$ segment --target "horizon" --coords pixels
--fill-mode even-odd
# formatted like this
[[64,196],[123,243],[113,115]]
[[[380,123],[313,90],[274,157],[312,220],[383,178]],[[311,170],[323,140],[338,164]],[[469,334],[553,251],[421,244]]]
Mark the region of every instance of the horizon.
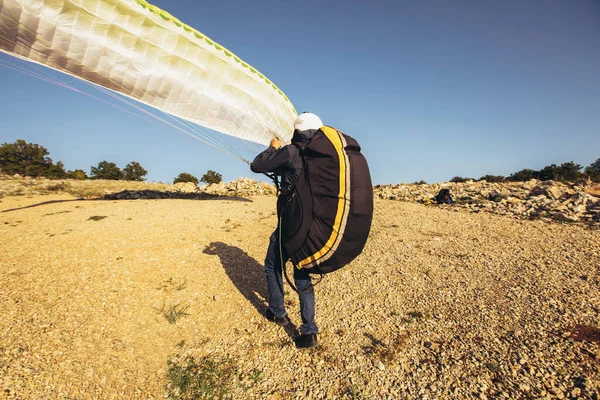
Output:
[[[459,1],[450,5],[440,0],[423,3],[382,1],[348,7],[345,2],[286,4],[206,3],[201,6],[190,0],[171,2],[161,0],[152,2],[230,50],[267,76],[288,96],[298,111],[311,111],[359,141],[369,163],[374,185],[423,181],[442,183],[456,176],[478,178],[487,174],[506,176],[526,168],[538,170],[548,165],[572,161],[585,167],[599,158],[600,138],[600,80],[596,77],[600,66],[600,25],[600,4],[586,0],[567,3],[551,0],[543,4],[509,1],[500,3]],[[46,147],[55,163],[61,160],[69,170],[82,169],[87,173],[102,160],[114,162],[122,169],[129,161],[137,161],[149,172],[146,179],[153,182],[172,182],[179,173],[186,172],[199,177],[209,169],[222,173],[224,182],[243,177],[265,180],[261,175],[253,174],[246,165],[205,145],[173,133],[95,100],[0,66],[1,117],[0,142],[11,143],[19,139]],[[305,10],[314,11],[311,21],[296,25],[294,18]],[[5,54],[0,54],[0,62],[23,63]],[[75,85],[79,82],[59,73],[61,79]],[[93,92],[94,96],[105,99],[104,94]]]

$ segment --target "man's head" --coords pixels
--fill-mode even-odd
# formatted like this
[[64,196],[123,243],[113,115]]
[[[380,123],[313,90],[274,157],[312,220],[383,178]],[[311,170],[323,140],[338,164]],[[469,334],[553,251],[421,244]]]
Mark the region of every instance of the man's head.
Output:
[[317,130],[321,128],[323,124],[320,118],[316,115],[308,112],[304,112],[298,116],[294,123],[294,130],[300,132],[310,130]]

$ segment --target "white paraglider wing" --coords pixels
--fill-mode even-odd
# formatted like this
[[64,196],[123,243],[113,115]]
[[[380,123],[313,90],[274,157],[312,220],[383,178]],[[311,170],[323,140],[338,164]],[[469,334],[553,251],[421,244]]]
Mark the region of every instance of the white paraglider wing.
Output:
[[169,14],[142,0],[0,0],[0,50],[11,55],[46,66],[113,90],[168,113],[219,132],[265,145],[276,135],[289,143],[293,132],[293,124],[297,114],[291,102],[271,81],[231,52]]

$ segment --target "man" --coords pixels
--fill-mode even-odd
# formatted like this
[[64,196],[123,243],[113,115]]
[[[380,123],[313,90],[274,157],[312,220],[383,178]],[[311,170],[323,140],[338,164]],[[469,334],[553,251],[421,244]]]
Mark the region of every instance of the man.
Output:
[[[302,113],[295,122],[292,145],[281,147],[281,142],[277,137],[272,140],[268,149],[258,155],[251,164],[251,171],[258,173],[274,173],[281,178],[280,187],[280,192],[277,204],[278,218],[293,194],[295,184],[303,170],[303,163],[298,146],[303,147],[310,141],[312,137],[323,125],[319,117],[310,113]],[[286,262],[289,258],[280,239],[279,224],[277,229],[271,235],[264,266],[268,292],[268,308],[265,313],[265,317],[269,320],[283,326],[287,325],[290,321],[284,306],[284,296],[282,272]],[[312,348],[318,345],[317,337],[318,329],[314,320],[315,316],[315,306],[314,291],[309,273],[303,269],[294,268],[294,280],[299,295],[302,324],[300,328],[300,335],[294,339],[297,348]]]

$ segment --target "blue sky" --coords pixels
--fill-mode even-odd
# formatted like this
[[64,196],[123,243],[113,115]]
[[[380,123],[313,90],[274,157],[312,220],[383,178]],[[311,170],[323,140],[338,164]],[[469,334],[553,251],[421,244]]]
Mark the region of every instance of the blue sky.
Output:
[[[457,175],[477,178],[485,174],[506,175],[524,168],[540,168],[548,164],[574,161],[585,166],[600,158],[600,0],[493,1],[489,0],[306,1],[296,2],[270,0],[258,2],[238,1],[156,0],[152,2],[222,44],[266,75],[288,95],[298,111],[310,111],[319,115],[325,123],[336,127],[359,140],[368,159],[374,183],[431,182],[446,181]],[[200,176],[210,168],[222,173],[226,181],[243,176],[257,177],[243,163],[190,138],[159,127],[93,99],[0,66],[0,143],[22,139],[46,146],[54,161],[63,160],[67,169],[89,169],[104,159],[123,167],[131,160],[139,161],[149,172],[148,180],[170,182],[182,171]],[[12,60],[8,55],[0,54],[0,61]]]

